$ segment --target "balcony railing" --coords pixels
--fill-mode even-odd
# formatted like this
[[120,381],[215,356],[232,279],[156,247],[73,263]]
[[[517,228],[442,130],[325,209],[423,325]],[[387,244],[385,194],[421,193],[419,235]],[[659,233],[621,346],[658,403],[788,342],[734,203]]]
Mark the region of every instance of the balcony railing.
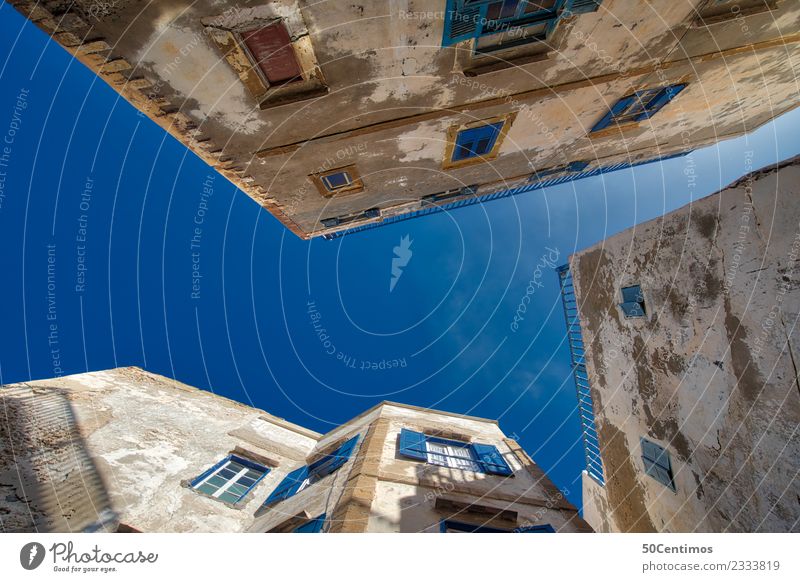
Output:
[[588,376],[585,363],[585,351],[581,331],[578,306],[569,263],[557,268],[567,329],[567,336],[571,357],[571,365],[577,393],[577,403],[580,420],[587,474],[602,486],[605,482],[601,452],[596,429],[594,411]]
[[682,151],[677,153],[661,156],[657,158],[635,161],[628,161],[602,167],[597,167],[586,170],[577,170],[578,165],[572,164],[567,169],[571,172],[552,178],[545,178],[546,173],[534,174],[532,181],[515,188],[497,191],[482,195],[472,195],[450,203],[431,204],[431,200],[423,200],[423,208],[403,214],[383,217],[380,222],[374,222],[323,235],[324,239],[333,240],[341,237],[424,216],[454,210],[459,208],[487,202],[586,178],[651,163],[659,162],[686,155],[691,151]]

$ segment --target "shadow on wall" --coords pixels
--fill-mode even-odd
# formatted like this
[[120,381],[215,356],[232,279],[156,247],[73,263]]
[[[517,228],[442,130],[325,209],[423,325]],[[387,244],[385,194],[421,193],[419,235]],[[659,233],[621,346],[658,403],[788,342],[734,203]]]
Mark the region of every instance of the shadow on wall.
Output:
[[53,387],[26,385],[18,385],[11,388],[0,388],[0,529],[5,532],[55,532],[116,531],[118,523],[105,484],[94,463],[79,430],[73,408],[64,392]]

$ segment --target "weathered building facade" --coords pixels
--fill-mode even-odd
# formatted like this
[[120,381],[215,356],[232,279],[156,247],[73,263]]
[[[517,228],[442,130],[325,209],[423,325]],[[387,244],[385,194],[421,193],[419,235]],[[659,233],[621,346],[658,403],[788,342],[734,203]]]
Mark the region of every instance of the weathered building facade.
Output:
[[303,238],[333,234],[458,203],[488,199],[500,192],[529,187],[546,178],[578,176],[582,172],[661,158],[749,131],[797,105],[796,69],[800,36],[800,4],[791,0],[691,0],[648,2],[637,0],[406,0],[395,2],[353,2],[165,0],[153,3],[128,0],[10,0],[13,5],[136,106]]
[[506,437],[494,421],[385,402],[323,436],[264,412],[135,368],[111,370],[0,387],[0,403],[5,413],[0,426],[0,524],[4,531],[283,532],[403,532],[478,531],[565,532],[592,531],[517,443]]
[[582,407],[593,407],[593,428],[590,411],[583,411],[588,468],[584,475],[584,517],[597,531],[780,532],[800,530],[800,396],[797,363],[800,359],[800,157],[749,174],[722,191],[608,239],[571,257],[569,268],[574,291],[562,276],[562,291],[570,313],[571,334],[580,333],[582,345],[573,344],[573,361]]

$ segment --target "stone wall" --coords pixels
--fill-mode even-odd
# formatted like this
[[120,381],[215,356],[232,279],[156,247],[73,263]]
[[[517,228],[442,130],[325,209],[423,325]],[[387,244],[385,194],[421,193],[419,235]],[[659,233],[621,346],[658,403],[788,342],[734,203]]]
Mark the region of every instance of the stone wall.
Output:
[[250,407],[133,367],[110,370],[0,387],[0,403],[5,413],[0,428],[0,517],[4,531],[80,531],[88,528],[115,532],[118,524],[145,532],[222,531],[243,531],[253,522],[253,514],[282,477],[280,471],[272,470],[236,508],[194,492],[187,483],[235,450],[274,468],[301,463],[316,444],[317,434]]
[[[585,516],[596,530],[607,531],[798,531],[800,514],[798,469],[800,465],[800,394],[798,384],[800,289],[800,157],[750,174],[720,192],[610,238],[571,257],[598,430],[607,482],[604,489],[584,476]],[[642,436],[669,450],[675,478],[676,492],[644,473],[640,442]],[[621,287],[641,285],[647,316],[627,319],[619,309]]]
[[[397,531],[438,531],[440,519],[455,515],[458,520],[512,528],[549,522],[558,531],[586,531],[589,527],[515,441],[507,439],[494,421],[391,403],[380,404],[323,436],[264,412],[134,367],[0,387],[0,524],[4,531],[34,531],[257,532],[290,531],[307,520],[326,515],[325,532]],[[512,468],[515,475],[503,477],[446,468],[404,458],[398,454],[398,434],[403,427],[461,440],[495,445]],[[226,503],[192,490],[190,482],[231,453],[254,460],[271,470],[238,504]],[[288,473],[323,457],[357,434],[360,439],[350,458],[339,469],[284,500],[263,508],[264,501]]]
[[[564,18],[539,55],[521,60],[507,53],[490,63],[497,71],[475,70],[470,41],[442,49],[445,0],[378,3],[348,3],[277,0],[262,3],[202,0],[171,0],[143,4],[126,0],[73,2],[12,0],[13,5],[147,115],[277,217],[298,236],[308,237],[379,220],[361,215],[367,209],[380,208],[383,218],[421,209],[421,197],[474,184],[481,195],[519,185],[535,171],[554,170],[572,161],[586,161],[594,168],[637,157],[651,159],[743,133],[796,106],[797,92],[792,72],[797,60],[799,3],[769,0],[770,12],[733,14],[725,21],[703,27],[697,12],[708,0],[660,3],[656,8],[639,0],[604,0],[600,11]],[[210,30],[282,18],[290,25],[300,53],[308,56],[329,90],[314,99],[265,108],[250,92],[252,72],[246,64],[230,63]],[[449,129],[512,111],[517,114],[495,160],[451,169],[445,163]],[[690,83],[676,101],[651,119],[625,130],[591,137],[587,132],[618,99],[638,89],[680,82]],[[355,163],[365,185],[362,192],[324,198],[317,190],[310,175]],[[323,227],[321,219],[354,216],[354,220],[339,227]]]

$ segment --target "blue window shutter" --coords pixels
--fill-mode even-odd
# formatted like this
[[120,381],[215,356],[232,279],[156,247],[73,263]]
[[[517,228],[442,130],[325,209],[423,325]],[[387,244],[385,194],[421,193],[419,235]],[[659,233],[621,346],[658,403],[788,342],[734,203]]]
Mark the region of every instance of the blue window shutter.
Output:
[[613,118],[628,108],[635,98],[635,95],[630,95],[619,100],[609,111],[591,130],[591,133],[605,128],[612,124]]
[[649,101],[646,109],[643,113],[636,117],[636,121],[650,118],[666,105],[686,87],[686,84],[677,84],[665,88]]
[[304,480],[308,477],[308,466],[303,466],[296,470],[289,473],[264,502],[264,505],[289,498],[295,494]]
[[324,523],[326,515],[324,513],[316,518],[294,529],[292,533],[321,533]]
[[645,314],[642,303],[638,302],[624,302],[620,304],[620,305],[626,317],[645,317]]
[[602,4],[602,0],[570,0],[566,8],[566,11],[573,14],[579,14],[595,12],[599,9],[600,4]]
[[623,302],[641,302],[642,298],[641,289],[639,285],[634,286],[626,287],[621,289],[623,300]]
[[495,446],[474,443],[472,447],[478,458],[486,473],[507,476],[512,474],[512,470]]
[[503,126],[503,122],[499,122],[466,129],[460,131],[457,136],[452,158],[452,161],[457,161],[474,157],[487,155],[492,149]]
[[444,26],[444,34],[442,42],[442,46],[446,47],[478,36],[481,26],[483,10],[485,6],[481,5],[476,5],[459,7],[460,2],[457,0],[448,0]]
[[403,428],[400,434],[399,444],[400,454],[406,457],[423,461],[427,461],[426,446],[426,438],[424,434],[418,432]]
[[358,440],[359,436],[357,435],[344,443],[328,457],[332,457],[332,461],[330,462],[327,474],[329,474],[333,472],[343,465],[349,459]]

